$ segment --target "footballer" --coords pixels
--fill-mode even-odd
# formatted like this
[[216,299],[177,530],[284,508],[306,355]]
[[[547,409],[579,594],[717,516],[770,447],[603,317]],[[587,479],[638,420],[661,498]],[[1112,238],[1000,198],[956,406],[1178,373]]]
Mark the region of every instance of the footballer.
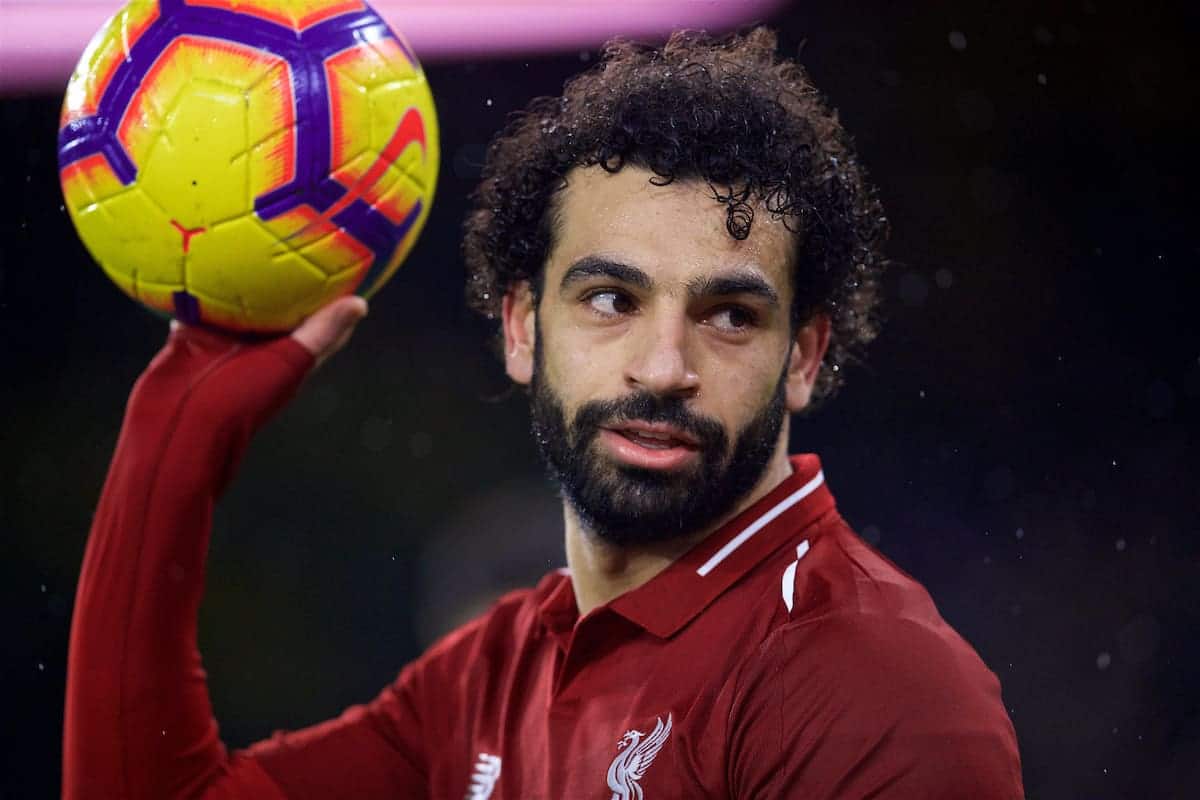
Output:
[[841,517],[817,455],[788,453],[789,417],[828,398],[873,335],[888,223],[844,130],[797,63],[778,57],[773,33],[759,29],[724,39],[677,33],[661,48],[612,43],[599,64],[516,117],[492,144],[463,237],[470,305],[498,321],[506,374],[529,391],[533,436],[563,499],[566,569],[554,571],[436,643],[373,699],[325,722],[230,752],[220,741],[195,640],[212,512],[256,430],[293,396],[313,367],[345,345],[367,304],[345,297],[314,314],[289,336],[251,345],[179,323],[134,388],[90,535],[79,585],[70,644],[64,762],[65,798],[608,800],[896,798],[1006,800],[1023,796],[1017,741],[994,674],[940,615],[924,588],[860,539]]

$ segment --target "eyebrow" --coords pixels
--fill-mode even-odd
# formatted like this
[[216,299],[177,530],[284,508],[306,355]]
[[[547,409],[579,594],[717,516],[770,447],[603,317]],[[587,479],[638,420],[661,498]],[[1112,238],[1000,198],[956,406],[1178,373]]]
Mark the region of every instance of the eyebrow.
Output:
[[643,271],[630,265],[595,256],[588,256],[577,261],[566,270],[560,282],[560,288],[564,289],[573,283],[596,277],[606,277],[647,290],[653,288],[653,280]]
[[733,274],[694,279],[688,285],[689,295],[694,298],[727,296],[734,295],[751,295],[761,298],[773,307],[778,307],[780,303],[778,294],[763,278],[753,272],[741,271]]
[[[688,295],[694,299],[738,295],[749,295],[760,297],[773,307],[778,307],[780,303],[778,293],[757,273],[746,271],[739,271],[732,274],[696,278],[688,283]],[[560,282],[560,289],[567,289],[571,284],[595,277],[607,277],[646,290],[654,288],[654,281],[642,269],[602,257],[588,256],[578,260],[567,269]]]

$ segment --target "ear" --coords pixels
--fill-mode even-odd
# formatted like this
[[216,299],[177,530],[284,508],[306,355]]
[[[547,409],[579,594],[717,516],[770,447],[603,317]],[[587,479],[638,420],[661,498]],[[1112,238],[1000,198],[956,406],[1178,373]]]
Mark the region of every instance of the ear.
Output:
[[502,303],[502,323],[504,335],[504,355],[506,371],[510,378],[521,385],[529,384],[533,375],[536,329],[536,306],[531,288],[528,282],[523,281],[511,286],[504,296]]
[[824,314],[817,314],[807,323],[797,330],[791,350],[786,377],[786,399],[788,410],[793,413],[801,411],[809,404],[818,374],[829,343],[831,324],[828,316]]

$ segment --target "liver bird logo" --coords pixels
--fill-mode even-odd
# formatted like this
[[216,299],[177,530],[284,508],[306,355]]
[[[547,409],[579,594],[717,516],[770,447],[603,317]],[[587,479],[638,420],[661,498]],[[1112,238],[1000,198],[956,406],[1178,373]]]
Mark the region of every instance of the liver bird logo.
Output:
[[666,741],[672,729],[672,716],[669,712],[665,725],[660,716],[653,731],[648,735],[636,730],[627,731],[618,744],[619,753],[611,764],[607,774],[608,787],[613,791],[611,800],[643,800],[644,794],[640,782]]

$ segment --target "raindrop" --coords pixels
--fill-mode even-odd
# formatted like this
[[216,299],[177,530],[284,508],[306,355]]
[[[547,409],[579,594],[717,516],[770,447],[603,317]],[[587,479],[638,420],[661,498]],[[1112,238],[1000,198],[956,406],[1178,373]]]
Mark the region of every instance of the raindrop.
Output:
[[1034,28],[1033,34],[1034,40],[1039,44],[1045,46],[1050,46],[1054,41],[1054,35],[1045,25],[1039,25]]
[[1096,659],[1096,665],[1099,670],[1106,670],[1111,665],[1112,657],[1108,652],[1100,652]]
[[1127,541],[1123,538],[1118,538],[1114,545],[1117,552],[1123,552],[1127,547]]
[[486,99],[485,104],[487,107],[491,107],[493,105],[493,101],[491,98],[487,98],[489,99]]
[[1037,73],[1037,80],[1038,84],[1043,86],[1047,84],[1047,76],[1043,73]]
[[1017,528],[1015,532],[1015,538],[1019,540],[1024,539],[1025,532],[1023,528]]
[[947,289],[951,287],[953,283],[953,276],[951,270],[944,268],[940,268],[935,273],[935,284],[941,289]]
[[962,31],[954,30],[949,33],[948,38],[949,43],[952,48],[957,51],[962,51],[966,49],[967,45],[967,40],[965,35]]

